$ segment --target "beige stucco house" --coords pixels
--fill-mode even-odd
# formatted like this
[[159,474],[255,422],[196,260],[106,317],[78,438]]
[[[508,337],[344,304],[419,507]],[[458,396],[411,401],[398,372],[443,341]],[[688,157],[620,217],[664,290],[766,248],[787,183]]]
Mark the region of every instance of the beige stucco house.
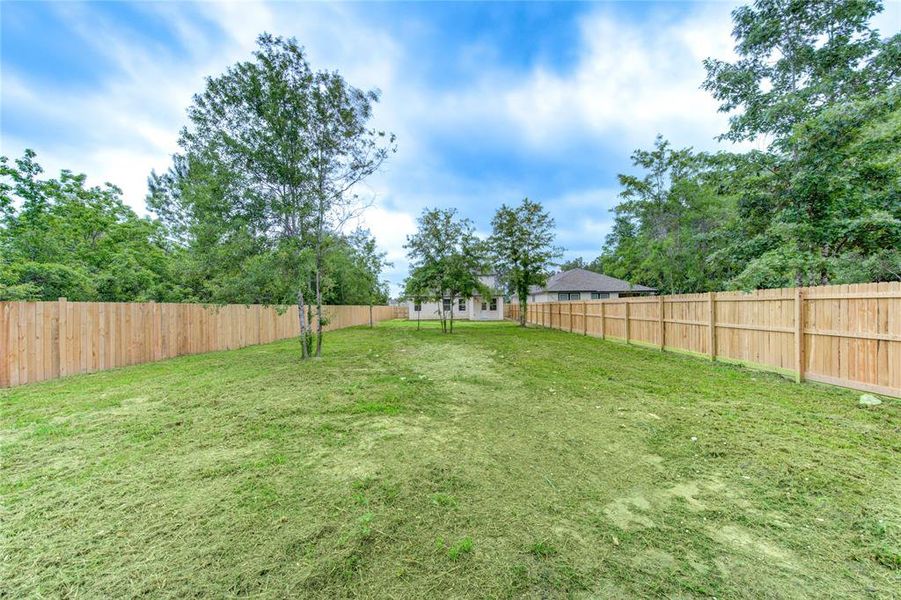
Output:
[[[531,286],[528,301],[532,303],[593,300],[644,295],[652,295],[657,291],[653,288],[631,284],[629,282],[579,268],[553,274],[548,280],[546,286]],[[515,295],[512,301],[516,302]]]
[[503,320],[504,310],[504,301],[502,293],[498,290],[495,275],[484,275],[479,277],[483,284],[496,292],[489,297],[483,297],[479,295],[469,299],[445,297],[440,304],[436,302],[416,302],[412,300],[407,300],[408,312],[408,319],[413,320],[439,320],[441,309],[449,315],[452,311],[454,319],[481,321]]

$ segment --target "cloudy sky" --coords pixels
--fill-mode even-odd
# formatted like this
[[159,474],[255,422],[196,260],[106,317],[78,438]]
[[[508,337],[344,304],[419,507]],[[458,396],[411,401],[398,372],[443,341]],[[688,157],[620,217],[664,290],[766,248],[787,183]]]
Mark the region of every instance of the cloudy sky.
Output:
[[[166,170],[193,93],[202,90],[204,78],[248,57],[260,32],[296,37],[307,49],[314,69],[338,69],[353,86],[381,89],[382,99],[376,110],[377,125],[397,133],[399,149],[382,172],[370,179],[367,190],[374,203],[362,218],[396,266],[388,273],[395,292],[407,271],[402,245],[423,207],[456,207],[484,233],[497,206],[527,197],[544,202],[554,217],[566,256],[596,257],[608,230],[618,191],[616,173],[631,171],[630,151],[651,145],[658,131],[680,146],[715,150],[714,137],[724,129],[726,119],[699,86],[704,77],[702,58],[732,56],[730,3],[636,2],[584,4],[500,3],[357,4],[120,2],[78,3],[3,2],[0,45],[0,155],[17,156],[31,147],[50,174],[64,168],[86,173],[92,182],[110,181],[123,189],[126,202],[143,214],[148,172]],[[899,4],[890,2],[877,24],[884,32],[899,29]]]

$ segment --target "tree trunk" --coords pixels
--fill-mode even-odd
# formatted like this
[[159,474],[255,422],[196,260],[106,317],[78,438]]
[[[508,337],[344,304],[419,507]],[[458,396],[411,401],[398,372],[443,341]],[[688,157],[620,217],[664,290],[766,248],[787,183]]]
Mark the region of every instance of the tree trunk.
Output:
[[297,300],[300,335],[302,354],[302,358],[305,359],[309,358],[307,339],[308,333],[306,319],[306,306],[302,290],[298,290],[297,295]]
[[315,285],[317,312],[317,325],[316,346],[315,357],[321,357],[322,341],[322,329],[323,325],[322,314],[322,300],[321,279],[323,264],[324,242],[324,233],[326,210],[325,167],[321,162],[322,158],[321,149],[319,153],[320,163],[318,178],[318,191],[319,191],[317,220],[316,269]]
[[317,323],[316,325],[317,331],[316,338],[316,346],[315,357],[321,357],[322,341],[322,329],[323,325],[322,316],[322,306],[321,281],[320,273],[321,271],[321,260],[317,257],[316,284]]
[[454,308],[455,296],[451,295],[450,319],[450,333],[453,333],[454,317]]
[[519,324],[521,327],[525,327],[526,325],[527,297],[528,287],[527,285],[521,285],[520,289],[516,291],[518,292],[520,305]]

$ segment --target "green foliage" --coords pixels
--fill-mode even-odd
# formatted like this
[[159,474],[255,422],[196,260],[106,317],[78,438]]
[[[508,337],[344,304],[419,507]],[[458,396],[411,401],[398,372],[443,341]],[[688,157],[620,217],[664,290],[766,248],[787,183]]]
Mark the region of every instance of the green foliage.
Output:
[[525,321],[528,293],[530,286],[544,284],[554,260],[561,255],[560,249],[554,246],[554,221],[540,203],[525,198],[518,206],[510,207],[504,204],[496,212],[492,220],[492,233],[488,241],[499,279],[508,288],[508,292],[516,295],[521,307],[521,316],[520,325],[525,327]]
[[[749,259],[744,269],[732,280],[736,286],[745,288],[893,280],[901,277],[901,160],[901,89],[872,99],[836,106],[798,126],[788,141],[793,157],[780,160],[758,183],[760,192],[755,201],[743,205],[740,217],[750,225],[746,230],[746,240],[763,251]],[[741,249],[732,245],[725,252],[739,253]]]
[[687,293],[708,290],[719,286],[724,276],[720,264],[706,260],[708,255],[718,249],[734,209],[734,198],[722,193],[717,180],[722,179],[724,162],[708,155],[694,153],[689,149],[675,150],[659,135],[652,151],[635,151],[632,163],[646,171],[644,176],[619,175],[622,202],[614,209],[615,219],[613,228],[606,241],[606,248],[598,262],[606,274],[632,282],[650,286],[668,293]]
[[484,244],[476,237],[472,222],[468,219],[458,217],[456,209],[425,209],[418,220],[418,232],[408,237],[405,245],[412,270],[405,284],[405,296],[418,301],[439,301],[439,315],[443,330],[452,333],[454,325],[453,310],[446,314],[441,303],[442,298],[450,298],[452,307],[459,298],[470,298],[479,293],[486,296],[494,292],[485,286],[479,277],[487,268]]
[[732,63],[711,58],[703,61],[708,75],[703,87],[721,102],[720,111],[731,113],[730,130],[721,137],[726,139],[744,140],[767,134],[778,148],[782,148],[796,125],[817,115],[829,106],[884,90],[899,81],[898,51],[901,44],[901,33],[883,42],[868,21],[883,8],[879,0],[755,0],[753,5],[740,7],[733,12],[734,30],[738,59]]
[[388,283],[381,278],[384,270],[393,265],[385,259],[387,253],[378,251],[375,239],[369,230],[358,228],[347,236],[342,236],[329,254],[326,272],[329,276],[326,286],[326,304],[347,304],[364,305],[383,304],[388,302]]
[[63,171],[58,179],[44,179],[34,152],[29,150],[11,165],[6,157],[0,157],[0,204],[3,208],[0,229],[0,299],[54,300],[63,295],[72,300],[125,301],[168,300],[179,299],[181,292],[172,274],[173,255],[162,224],[146,218],[140,218],[122,202],[120,190],[114,186],[86,187],[85,176]]
[[11,265],[10,271],[14,280],[19,282],[19,286],[26,286],[36,291],[32,299],[41,300],[49,300],[64,297],[74,300],[93,299],[97,297],[97,289],[89,276],[78,268],[56,263],[44,263],[25,261]]

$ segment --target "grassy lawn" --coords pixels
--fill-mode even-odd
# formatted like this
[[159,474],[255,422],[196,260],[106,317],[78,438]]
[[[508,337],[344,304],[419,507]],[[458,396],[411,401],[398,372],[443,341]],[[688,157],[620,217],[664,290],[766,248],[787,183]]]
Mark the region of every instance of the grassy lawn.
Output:
[[859,408],[855,392],[814,385],[795,385],[777,376],[560,332],[495,324],[465,324],[452,336],[398,322],[328,333],[325,359],[301,364],[295,341],[178,359],[2,391],[2,596],[107,596],[412,597],[889,597],[898,592],[901,509],[901,403],[892,399],[875,408]]

